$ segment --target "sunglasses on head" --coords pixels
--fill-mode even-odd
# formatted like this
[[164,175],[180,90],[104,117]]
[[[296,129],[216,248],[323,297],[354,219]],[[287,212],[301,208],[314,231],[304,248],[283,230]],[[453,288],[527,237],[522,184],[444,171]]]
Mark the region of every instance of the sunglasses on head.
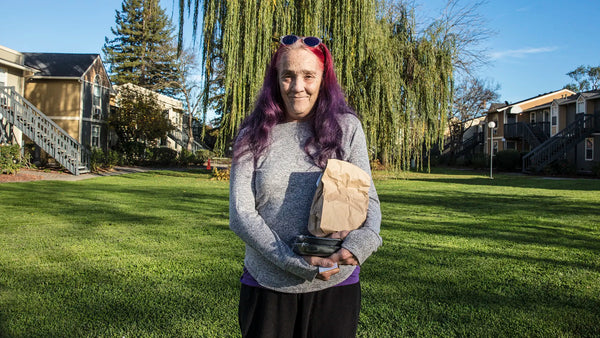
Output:
[[321,39],[317,37],[301,37],[294,35],[285,35],[287,36],[282,36],[280,39],[280,43],[284,45],[291,45],[295,43],[299,40],[307,46],[310,47],[315,47],[322,43]]

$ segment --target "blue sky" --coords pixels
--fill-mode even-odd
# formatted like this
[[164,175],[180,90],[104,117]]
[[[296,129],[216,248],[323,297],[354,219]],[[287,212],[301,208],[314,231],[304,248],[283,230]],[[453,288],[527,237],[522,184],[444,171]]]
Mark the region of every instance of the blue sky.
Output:
[[[600,0],[577,0],[570,2],[542,0],[490,0],[480,9],[489,24],[488,28],[496,32],[485,44],[490,56],[490,63],[478,71],[481,77],[500,84],[501,101],[514,102],[561,88],[571,80],[565,74],[580,65],[600,66],[600,44],[597,37],[598,18],[600,14]],[[120,8],[122,0],[63,0],[59,1],[37,0],[21,0],[17,1],[4,1],[1,6],[4,29],[0,30],[0,45],[23,52],[100,53],[106,35],[111,37],[110,28],[114,26],[115,10]],[[427,0],[419,16],[435,18],[445,0]],[[171,16],[173,0],[161,0],[161,4],[167,9],[167,14]],[[462,0],[466,5],[470,1]]]

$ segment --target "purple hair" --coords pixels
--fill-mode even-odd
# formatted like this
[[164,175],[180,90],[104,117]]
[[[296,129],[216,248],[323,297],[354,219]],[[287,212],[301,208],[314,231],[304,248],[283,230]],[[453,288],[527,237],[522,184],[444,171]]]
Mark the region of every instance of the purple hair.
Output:
[[[341,145],[343,133],[340,124],[340,117],[344,114],[355,114],[346,102],[344,94],[337,80],[331,55],[326,46],[322,43],[315,47],[309,47],[298,42],[302,48],[309,50],[315,54],[323,64],[323,75],[317,100],[311,112],[309,120],[314,132],[314,136],[308,139],[303,149],[313,160],[318,167],[325,168],[328,158],[342,158],[344,154]],[[240,131],[235,140],[234,151],[234,160],[250,151],[253,155],[255,160],[269,147],[269,139],[272,128],[278,123],[282,123],[286,120],[285,107],[279,86],[277,65],[282,56],[296,46],[281,45],[273,56],[267,69],[264,82],[252,113],[241,124]]]

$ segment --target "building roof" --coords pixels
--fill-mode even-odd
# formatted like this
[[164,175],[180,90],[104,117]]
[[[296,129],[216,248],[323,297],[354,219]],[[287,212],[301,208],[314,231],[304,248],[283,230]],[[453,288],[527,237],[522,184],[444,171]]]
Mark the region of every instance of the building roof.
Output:
[[575,103],[579,98],[583,96],[587,100],[600,98],[600,89],[597,90],[594,90],[573,94],[564,98],[556,99],[550,102],[533,107],[526,109],[525,112],[537,110],[545,108],[549,108],[555,101],[558,105],[562,105],[571,103]]
[[600,98],[600,89],[595,89],[597,90],[593,90],[579,93],[586,99],[591,99]]
[[99,54],[77,54],[55,53],[22,53],[24,56],[24,61],[25,65],[39,70],[40,72],[35,74],[37,76],[52,77],[82,77],[85,73],[99,56]]
[[491,103],[489,108],[488,111],[489,112],[494,112],[499,109],[507,106],[509,104],[505,103]]
[[562,92],[574,94],[575,93],[567,89],[561,89],[559,90],[545,93],[529,98],[510,104],[510,106],[514,106],[517,105],[533,100],[542,98],[542,97],[558,93]]
[[151,94],[155,95],[157,100],[165,107],[183,111],[184,110],[183,101],[158,93],[146,88],[130,83],[125,83],[125,84],[113,86],[116,96],[119,96],[119,91],[123,88],[128,88],[147,95]]

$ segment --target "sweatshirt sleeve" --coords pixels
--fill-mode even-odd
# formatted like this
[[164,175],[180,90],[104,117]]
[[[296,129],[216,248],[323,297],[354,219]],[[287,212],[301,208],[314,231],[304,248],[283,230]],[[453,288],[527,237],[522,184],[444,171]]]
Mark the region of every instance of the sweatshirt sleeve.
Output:
[[[382,240],[379,234],[382,217],[381,216],[380,203],[372,178],[369,193],[369,201],[367,215],[364,225],[355,230],[350,232],[343,242],[342,246],[354,254],[360,264],[363,264],[366,259],[381,246]],[[349,145],[344,155],[347,161],[358,166],[371,176],[370,166],[366,143],[365,135],[359,120],[353,116],[352,117],[354,132],[349,133],[347,143]]]
[[318,272],[318,268],[309,264],[300,256],[295,254],[292,250],[266,223],[256,209],[255,192],[253,181],[254,175],[254,160],[252,154],[245,154],[234,161],[231,168],[230,177],[230,206],[229,210],[230,222],[230,229],[244,241],[246,245],[251,247],[280,268],[309,281],[313,280]]

